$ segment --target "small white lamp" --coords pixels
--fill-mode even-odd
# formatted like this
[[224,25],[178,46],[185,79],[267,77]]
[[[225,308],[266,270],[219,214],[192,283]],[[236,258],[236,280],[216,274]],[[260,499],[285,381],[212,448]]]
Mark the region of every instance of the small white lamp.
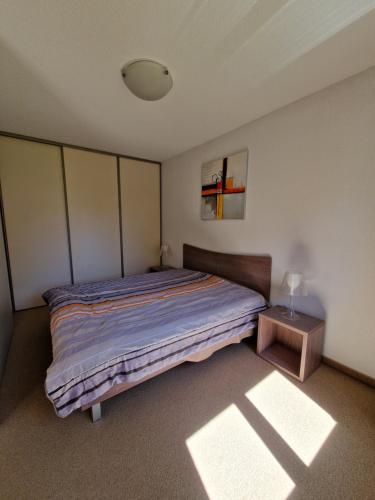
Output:
[[161,264],[164,265],[164,256],[166,256],[169,250],[169,247],[167,243],[162,243],[160,250]]
[[285,314],[286,317],[291,320],[295,320],[299,319],[299,315],[295,313],[294,306],[294,297],[306,295],[304,287],[304,276],[302,272],[297,272],[287,271],[284,276],[281,286],[281,289],[284,294],[289,296],[289,307]]

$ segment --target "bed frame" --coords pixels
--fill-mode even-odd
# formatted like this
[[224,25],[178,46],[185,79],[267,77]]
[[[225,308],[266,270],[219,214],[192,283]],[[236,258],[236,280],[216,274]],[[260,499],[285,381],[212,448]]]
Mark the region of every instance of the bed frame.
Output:
[[[268,255],[249,255],[220,253],[202,249],[184,243],[183,248],[183,267],[187,269],[211,273],[242,285],[257,291],[263,295],[268,302],[270,295],[272,258]],[[81,408],[82,412],[90,408],[93,422],[100,420],[101,416],[101,403],[106,400],[137,385],[185,362],[199,362],[204,360],[211,356],[214,352],[232,343],[239,343],[244,337],[250,337],[254,332],[253,328],[244,333],[217,343],[211,346],[178,361],[154,373],[134,382],[126,382],[116,385],[95,401]]]

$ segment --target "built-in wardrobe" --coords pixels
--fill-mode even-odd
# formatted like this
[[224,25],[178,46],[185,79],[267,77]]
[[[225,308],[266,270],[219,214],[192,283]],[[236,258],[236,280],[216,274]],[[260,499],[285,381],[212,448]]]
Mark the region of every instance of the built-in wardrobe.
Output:
[[49,288],[66,284],[116,278],[129,274],[142,273],[160,262],[160,163],[145,160],[131,159],[123,156],[53,143],[40,142],[26,138],[0,136],[0,178],[3,221],[13,304],[15,311],[43,305],[42,293]]

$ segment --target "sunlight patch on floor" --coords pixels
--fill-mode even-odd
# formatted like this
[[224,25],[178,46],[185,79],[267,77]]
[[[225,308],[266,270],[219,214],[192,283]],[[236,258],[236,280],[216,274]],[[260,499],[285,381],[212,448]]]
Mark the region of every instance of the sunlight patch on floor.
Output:
[[242,499],[282,500],[288,497],[295,485],[291,479],[240,411],[233,403],[185,441],[195,465],[210,499]]
[[321,448],[336,424],[335,420],[323,409],[283,376],[279,373],[274,371],[245,394],[245,395],[289,446],[308,467]]

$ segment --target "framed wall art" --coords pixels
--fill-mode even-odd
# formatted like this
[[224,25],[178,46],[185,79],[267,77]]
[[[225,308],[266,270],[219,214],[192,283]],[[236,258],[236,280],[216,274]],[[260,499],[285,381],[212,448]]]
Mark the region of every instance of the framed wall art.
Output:
[[245,215],[246,191],[248,163],[248,151],[244,150],[223,158],[202,164],[201,189],[201,219],[206,220],[239,219],[244,219]]

